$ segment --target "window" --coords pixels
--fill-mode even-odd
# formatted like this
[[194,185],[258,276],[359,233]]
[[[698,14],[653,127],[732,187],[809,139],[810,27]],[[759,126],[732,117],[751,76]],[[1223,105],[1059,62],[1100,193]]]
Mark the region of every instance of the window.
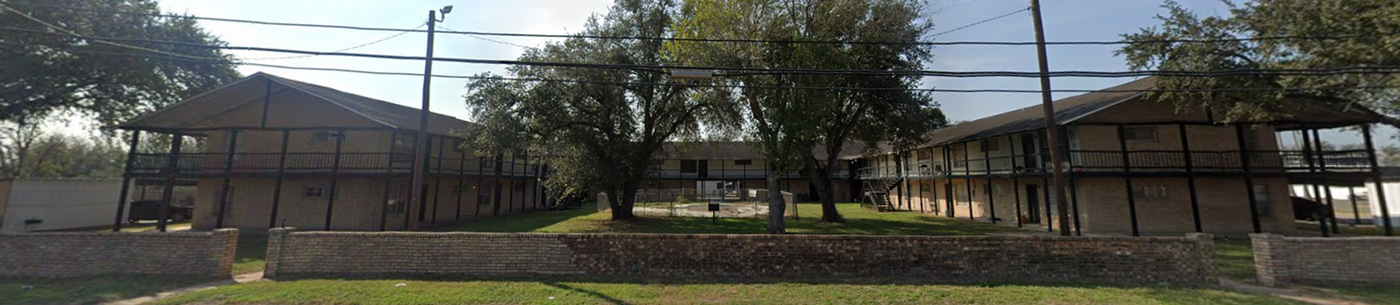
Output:
[[986,152],[996,151],[1000,150],[1000,146],[998,141],[994,140],[982,140],[981,143],[981,151]]
[[959,205],[965,205],[971,201],[966,190],[959,190],[955,188],[953,191],[956,204]]
[[1271,201],[1270,190],[1268,185],[1255,184],[1257,185],[1253,185],[1253,191],[1255,199],[1257,216],[1268,216],[1270,213]]
[[311,134],[310,142],[315,143],[330,143],[333,138],[333,133],[329,131],[316,131]]
[[1129,141],[1156,141],[1158,137],[1157,127],[1127,127],[1122,129],[1125,139]]
[[918,150],[917,153],[917,159],[920,160],[927,160],[931,159],[931,154],[932,156],[931,150]]
[[390,214],[401,214],[406,212],[407,203],[406,196],[407,194],[406,190],[407,186],[404,184],[399,184],[396,193],[395,198],[389,200],[385,205],[388,205],[387,210]]
[[753,160],[735,160],[734,163],[736,165],[751,165],[752,161]]
[[1162,185],[1134,185],[1132,189],[1132,196],[1136,199],[1155,199],[1166,198],[1168,194],[1166,186]]
[[323,197],[325,192],[324,188],[316,186],[306,187],[304,191],[304,197],[311,198],[318,198]]
[[698,172],[696,160],[680,160],[680,169],[682,173],[696,173]]

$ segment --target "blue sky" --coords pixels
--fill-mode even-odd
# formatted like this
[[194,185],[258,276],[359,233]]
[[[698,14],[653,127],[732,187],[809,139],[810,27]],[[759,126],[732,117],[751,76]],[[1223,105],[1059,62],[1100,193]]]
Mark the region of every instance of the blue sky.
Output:
[[[454,4],[455,9],[440,26],[452,30],[562,34],[578,31],[591,14],[605,12],[611,0],[424,1],[310,0],[285,1],[257,0],[221,1],[199,0],[161,0],[167,11],[203,16],[289,22],[355,25],[373,27],[412,28],[423,23],[428,10]],[[1119,35],[1157,24],[1154,16],[1164,11],[1159,0],[1042,0],[1048,41],[1117,40]],[[233,45],[332,51],[380,39],[394,33],[281,27],[202,21],[204,28]],[[414,107],[420,104],[421,78],[288,70],[246,66],[240,69],[245,75],[263,71]],[[993,70],[1036,71],[1035,48],[1031,46],[939,46],[929,69],[956,71]],[[935,97],[951,120],[969,120],[1039,103],[1039,94],[938,93]],[[1027,0],[930,0],[929,13],[936,26],[935,33],[1028,7]],[[1117,71],[1127,69],[1123,59],[1112,54],[1116,46],[1051,46],[1048,54],[1051,70],[1084,70]],[[933,38],[937,41],[1034,41],[1030,13],[1024,12],[1005,18]],[[515,59],[523,48],[467,36],[439,34],[435,50],[437,56],[490,59]],[[424,65],[420,62],[336,57],[310,57],[279,60],[252,60],[259,63],[421,73]],[[1037,79],[1001,78],[926,78],[923,86],[947,89],[1040,89]],[[471,117],[462,103],[465,80],[434,79],[431,110],[465,119]],[[423,55],[426,34],[412,33],[353,51],[366,53]],[[1132,79],[1056,78],[1052,85],[1058,89],[1101,89],[1128,81]],[[503,70],[502,66],[439,63],[434,66],[434,73],[464,75]],[[1177,0],[1183,5],[1202,14],[1223,14],[1226,8],[1217,0]],[[490,37],[496,40],[530,46],[542,45],[547,39]],[[286,54],[251,52],[233,52],[241,58],[278,57]],[[1350,136],[1325,136],[1339,142],[1351,142]],[[1057,99],[1074,94],[1056,94]]]

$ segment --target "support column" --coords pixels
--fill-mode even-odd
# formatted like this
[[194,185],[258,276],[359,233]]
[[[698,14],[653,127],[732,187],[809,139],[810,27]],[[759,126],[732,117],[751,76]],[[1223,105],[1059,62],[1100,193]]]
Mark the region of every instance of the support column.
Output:
[[[1069,197],[1071,222],[1076,236],[1082,236],[1080,216],[1078,207],[1077,184],[1077,177],[1073,170],[1073,165],[1074,159],[1070,149],[1070,145],[1066,143],[1060,146],[1062,156],[1068,156],[1061,161],[1070,163],[1063,175],[1068,184]],[[1057,128],[1060,135],[1059,139],[1069,139],[1068,132],[1066,126]]]
[[1126,143],[1125,127],[1122,125],[1117,125],[1117,130],[1121,154],[1123,175],[1124,175],[1125,188],[1129,212],[1132,236],[1140,236],[1139,224],[1136,212],[1136,204],[1133,192],[1133,186],[1131,174],[1131,161]]
[[215,229],[223,228],[224,219],[226,214],[229,194],[230,192],[232,171],[235,161],[236,149],[240,130],[231,128],[228,132],[229,138],[227,144],[228,146],[225,158],[225,165],[222,174],[222,179],[219,202],[216,211],[216,220]]
[[[392,185],[394,165],[394,159],[396,154],[398,130],[391,130],[391,136],[389,142],[389,152],[385,164],[385,175],[383,189],[382,199],[380,203],[381,207],[380,212],[379,231],[384,231],[387,229],[388,205],[393,186]],[[284,148],[285,146],[285,136],[284,138]],[[407,204],[401,202],[398,204]]]
[[997,223],[997,220],[995,212],[993,188],[992,171],[992,161],[990,157],[990,153],[987,147],[989,142],[994,140],[994,138],[990,138],[982,141],[980,145],[983,152],[984,171],[984,175],[986,182],[986,195],[988,204],[989,220],[993,223]]
[[[1339,230],[1330,190],[1330,185],[1323,185],[1326,195],[1326,201],[1327,214],[1324,221],[1330,221],[1330,226],[1333,233],[1339,233]],[[1320,137],[1320,133],[1318,129],[1313,129],[1312,132],[1316,149],[1315,155],[1318,163],[1318,168],[1320,172],[1327,172],[1327,163],[1325,157],[1325,152],[1322,145],[1322,141]]]
[[499,212],[501,197],[501,178],[504,165],[503,160],[503,155],[497,154],[495,161],[496,165],[494,169],[494,173],[495,177],[493,185],[493,216],[499,216],[500,210]]
[[167,232],[167,219],[169,216],[169,207],[173,196],[174,188],[179,172],[179,161],[181,154],[181,150],[183,139],[183,135],[178,133],[171,134],[172,139],[167,161],[165,173],[166,182],[163,187],[163,191],[161,201],[158,210],[157,230],[163,232]]
[[[1302,150],[1304,157],[1304,162],[1309,173],[1316,173],[1319,169],[1315,167],[1314,158],[1320,147],[1320,138],[1315,142],[1310,136],[1310,129],[1304,129],[1298,131],[1302,136],[1303,143]],[[1321,188],[1316,184],[1304,184],[1303,186],[1305,193],[1310,186],[1312,188],[1310,196],[1305,196],[1321,204]],[[1322,237],[1330,237],[1325,218],[1320,211],[1315,211],[1317,215],[1318,228]]]
[[955,203],[956,197],[953,191],[952,181],[953,181],[952,175],[951,154],[951,147],[946,145],[942,147],[942,159],[945,176],[945,183],[944,187],[946,196],[945,200],[946,206],[945,212],[946,217],[953,218],[955,217]]
[[964,172],[966,176],[966,191],[968,196],[969,212],[968,216],[969,220],[975,220],[974,206],[973,202],[974,200],[971,174],[970,151],[969,147],[970,142],[963,143],[964,157]]
[[483,193],[485,188],[484,181],[485,172],[484,171],[486,162],[484,158],[478,156],[477,183],[474,185],[477,191],[476,198],[476,202],[474,206],[474,212],[473,219],[479,218],[480,214],[480,208],[485,200]]
[[1353,217],[1354,219],[1352,225],[1354,226],[1360,223],[1360,217],[1359,210],[1354,190],[1354,186],[1348,186],[1348,196],[1349,194],[1348,200],[1351,204],[1353,208]]
[[140,141],[140,130],[131,130],[131,135],[126,159],[124,164],[122,178],[123,176],[122,186],[119,195],[112,231],[116,232],[120,230],[124,221],[125,212],[125,208],[128,202],[129,190],[132,184],[132,176],[131,171],[135,161]]
[[1244,176],[1247,197],[1253,231],[1255,233],[1262,233],[1261,226],[1254,190],[1253,176],[1251,172],[1251,166],[1250,161],[1251,155],[1246,143],[1246,134],[1243,125],[1234,125],[1236,132],[1242,171]]
[[414,191],[419,192],[416,198],[417,207],[416,208],[417,214],[416,221],[409,228],[416,231],[421,225],[421,223],[428,220],[427,214],[428,210],[427,202],[428,194],[430,188],[426,180],[426,175],[430,167],[430,161],[432,148],[431,134],[422,137],[424,146],[421,155],[423,162],[416,165],[422,167],[418,169],[423,174],[420,178],[421,185],[416,186]]
[[457,178],[456,205],[454,222],[460,222],[461,218],[461,214],[463,194],[468,191],[466,185],[465,165],[467,161],[466,154],[466,150],[458,147],[454,149],[462,150],[459,154]]
[[331,230],[333,208],[338,190],[338,182],[343,143],[345,136],[345,130],[337,130],[335,135],[336,141],[334,152],[331,176],[331,182],[328,195],[326,215],[324,230],[328,231]]
[[1189,137],[1188,130],[1185,124],[1178,124],[1178,128],[1182,152],[1183,162],[1187,176],[1189,197],[1191,206],[1192,216],[1195,232],[1199,233],[1203,232],[1203,227],[1201,219],[1198,195],[1196,187],[1196,175],[1194,169],[1194,162],[1191,156],[1191,149],[1189,143]]
[[1021,201],[1021,195],[1019,189],[1019,177],[1020,173],[1017,167],[1017,152],[1014,135],[1009,134],[1007,135],[1010,160],[1009,163],[1013,189],[1013,194],[1015,211],[1014,220],[1018,228],[1022,227],[1023,223],[1021,219],[1022,212]]
[[1374,181],[1376,185],[1376,194],[1369,194],[1371,198],[1376,198],[1371,200],[1372,204],[1378,204],[1381,214],[1381,218],[1384,230],[1386,236],[1392,236],[1394,235],[1390,212],[1389,212],[1384,191],[1384,186],[1380,168],[1371,133],[1370,125],[1363,125],[1362,129],[1365,147],[1367,151]]
[[281,195],[285,178],[285,169],[290,130],[282,130],[281,144],[279,152],[278,166],[276,175],[276,179],[269,221],[269,228],[273,228],[277,226],[277,218],[279,210]]

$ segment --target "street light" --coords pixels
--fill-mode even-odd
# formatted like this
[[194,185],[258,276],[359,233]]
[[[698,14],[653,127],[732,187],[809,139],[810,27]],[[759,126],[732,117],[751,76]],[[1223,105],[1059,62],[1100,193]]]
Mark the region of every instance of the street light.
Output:
[[[434,46],[435,24],[444,20],[446,15],[452,11],[453,6],[449,5],[437,10],[430,10],[427,21],[428,35],[426,52],[425,69],[422,90],[422,98],[419,123],[414,147],[416,151],[412,171],[411,186],[418,188],[417,192],[410,191],[409,198],[409,211],[417,210],[419,218],[421,217],[428,188],[424,181],[424,173],[426,169],[428,154],[427,144],[428,140],[428,122],[430,115],[430,87]],[[410,211],[406,218],[406,227],[410,230],[418,230],[418,220],[413,218]],[[437,14],[440,10],[443,18],[438,18]]]

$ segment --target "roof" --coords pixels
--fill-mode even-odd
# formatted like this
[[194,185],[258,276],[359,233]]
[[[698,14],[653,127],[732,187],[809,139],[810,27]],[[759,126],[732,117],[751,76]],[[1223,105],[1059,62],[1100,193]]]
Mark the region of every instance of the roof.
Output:
[[[929,133],[929,142],[920,147],[939,146],[969,140],[1040,129],[1045,127],[1044,111],[1041,105],[1035,105],[971,121],[964,122]],[[1054,101],[1054,116],[1058,125],[1067,125],[1079,119],[1143,95],[1146,91],[1138,92],[1133,91],[1151,89],[1155,82],[1153,78],[1145,78],[1100,91],[1075,96]]]
[[[386,128],[415,131],[418,129],[420,109],[354,94],[318,85],[276,76],[261,71],[245,78],[190,98],[170,106],[118,125],[117,128],[126,129],[178,130],[187,128],[208,118],[245,104],[260,101],[266,93],[272,91],[267,84],[274,84],[309,95],[321,101],[336,105]],[[429,134],[449,135],[454,131],[472,127],[472,123],[446,115],[433,113],[429,120]]]
[[[740,141],[713,141],[711,142],[670,142],[663,148],[666,158],[706,160],[761,160],[766,159],[763,155],[753,150],[747,143]],[[846,160],[859,158],[866,145],[862,143],[851,143],[843,146],[838,155],[838,159]],[[826,158],[824,146],[819,146],[813,150],[814,157],[820,160]]]

